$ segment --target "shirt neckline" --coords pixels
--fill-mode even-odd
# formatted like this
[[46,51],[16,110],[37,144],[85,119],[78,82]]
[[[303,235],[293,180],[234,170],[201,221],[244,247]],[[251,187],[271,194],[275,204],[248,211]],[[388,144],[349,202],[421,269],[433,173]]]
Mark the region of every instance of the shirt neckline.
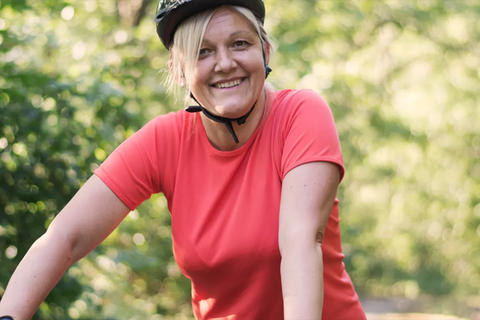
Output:
[[212,145],[208,138],[200,113],[195,114],[196,118],[195,121],[200,124],[197,130],[197,134],[198,134],[202,144],[206,149],[209,154],[217,156],[226,157],[233,157],[243,153],[253,144],[260,132],[263,127],[270,117],[272,113],[274,102],[277,96],[277,91],[267,88],[265,91],[266,96],[265,111],[266,115],[264,115],[258,124],[254,131],[245,144],[238,148],[233,150],[228,150],[226,151],[218,149]]

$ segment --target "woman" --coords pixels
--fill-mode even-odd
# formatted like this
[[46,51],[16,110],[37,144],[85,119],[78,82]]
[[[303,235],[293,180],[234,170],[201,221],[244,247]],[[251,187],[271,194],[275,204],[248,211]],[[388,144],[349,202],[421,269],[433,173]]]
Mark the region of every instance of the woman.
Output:
[[271,46],[263,27],[265,9],[262,0],[212,1],[162,1],[159,5],[156,22],[158,35],[171,54],[170,67],[172,80],[182,86],[198,104],[181,111],[157,117],[117,148],[58,215],[43,236],[35,242],[12,276],[0,306],[0,314],[9,314],[15,319],[29,319],[69,266],[97,246],[121,221],[127,214],[153,193],[164,192],[171,213],[174,256],[182,272],[192,280],[192,305],[196,319],[366,319],[342,261],[336,190],[344,172],[338,138],[330,110],[325,102],[313,91],[274,90],[265,85]]

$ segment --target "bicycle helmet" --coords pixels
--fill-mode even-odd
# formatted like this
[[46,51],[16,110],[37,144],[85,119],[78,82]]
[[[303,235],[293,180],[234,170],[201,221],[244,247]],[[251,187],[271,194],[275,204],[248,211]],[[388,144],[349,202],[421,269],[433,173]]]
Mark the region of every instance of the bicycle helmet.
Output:
[[160,0],[157,9],[157,13],[155,19],[157,33],[165,47],[169,49],[173,39],[173,36],[179,24],[187,18],[199,12],[223,5],[232,5],[245,7],[251,10],[253,14],[263,22],[265,15],[265,8],[263,0]]

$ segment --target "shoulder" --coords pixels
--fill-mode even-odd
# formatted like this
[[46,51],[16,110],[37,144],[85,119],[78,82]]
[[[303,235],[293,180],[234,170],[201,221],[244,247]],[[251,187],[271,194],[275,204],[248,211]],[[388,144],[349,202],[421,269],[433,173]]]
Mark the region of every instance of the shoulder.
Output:
[[297,90],[287,89],[283,89],[285,90],[276,91],[275,96],[274,105],[278,106],[282,109],[285,108],[291,110],[291,109],[295,110],[299,108],[309,108],[330,109],[326,101],[320,94],[313,90],[309,89],[301,89]]
[[165,113],[167,114],[162,114],[157,116],[145,124],[144,128],[147,127],[156,128],[166,126],[176,126],[180,125],[184,122],[187,115],[187,114],[184,110],[180,110],[180,111]]
[[286,89],[284,90],[276,91],[273,106],[273,108],[278,116],[286,120],[294,120],[300,116],[306,118],[317,119],[332,119],[333,117],[331,110],[327,102],[320,94],[313,90],[309,89],[300,89],[298,90]]
[[166,114],[159,115],[154,118],[146,123],[146,124],[134,134],[140,138],[154,138],[159,137],[163,138],[163,140],[169,137],[173,138],[178,136],[184,125],[185,121],[188,116],[184,110],[179,111],[166,113]]
[[137,157],[141,154],[145,157],[152,158],[154,159],[164,157],[165,154],[171,154],[171,152],[178,144],[180,135],[185,121],[183,113],[187,113],[183,110],[181,111],[168,113],[157,116],[151,120],[121,143],[114,153],[120,152],[125,157]]

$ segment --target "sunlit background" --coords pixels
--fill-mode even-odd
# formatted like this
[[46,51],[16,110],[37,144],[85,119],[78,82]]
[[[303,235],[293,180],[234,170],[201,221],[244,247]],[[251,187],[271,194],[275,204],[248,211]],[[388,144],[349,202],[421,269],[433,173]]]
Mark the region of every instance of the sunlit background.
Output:
[[[389,0],[385,1],[289,0],[267,0],[267,28],[277,47],[271,62],[273,72],[269,79],[276,88],[313,88],[324,96],[334,112],[341,140],[347,172],[339,192],[346,266],[363,301],[401,301],[405,310],[450,314],[470,319],[480,319],[480,21],[480,2],[472,0]],[[167,55],[156,35],[153,21],[156,3],[150,0],[85,0],[57,1],[0,0],[0,296],[16,265],[34,240],[41,235],[56,214],[92,172],[119,143],[156,115],[183,108],[183,101],[174,98],[165,86]],[[181,275],[172,258],[168,211],[163,196],[157,195],[133,212],[105,242],[85,259],[74,265],[41,307],[35,319],[191,319],[189,282]]]

